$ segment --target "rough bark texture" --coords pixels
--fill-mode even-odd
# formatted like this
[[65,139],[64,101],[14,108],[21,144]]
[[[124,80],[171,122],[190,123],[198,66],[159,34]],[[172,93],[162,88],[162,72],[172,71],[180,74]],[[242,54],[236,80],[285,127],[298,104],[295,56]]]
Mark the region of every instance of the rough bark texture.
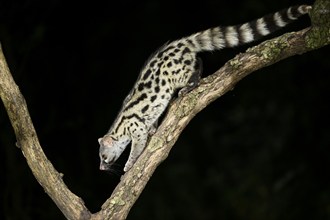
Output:
[[90,215],[89,211],[84,205],[83,201],[68,189],[62,179],[62,174],[58,173],[45,155],[41,147],[35,130],[27,108],[25,100],[18,87],[15,83],[11,75],[7,65],[1,47],[0,50],[0,90],[1,98],[7,111],[17,139],[16,147],[21,148],[22,152],[25,157],[30,168],[37,180],[44,189],[46,193],[50,196],[59,208],[68,219],[88,219]]
[[191,92],[179,98],[172,103],[163,122],[151,139],[146,149],[131,170],[125,174],[111,196],[103,205],[98,213],[92,214],[85,206],[83,201],[69,190],[62,179],[62,174],[57,172],[45,155],[39,143],[38,138],[30,117],[25,100],[14,81],[8,68],[1,47],[0,51],[0,95],[7,111],[17,138],[17,145],[22,151],[32,172],[40,184],[68,219],[125,219],[133,205],[141,193],[157,167],[162,161],[166,159],[172,147],[185,127],[194,116],[213,101],[233,88],[236,83],[249,74],[257,70],[291,56],[304,53],[328,45],[330,41],[330,0],[321,0],[316,2],[311,13],[313,27],[294,33],[289,33],[277,38],[267,41],[240,54],[228,62],[217,72],[202,80],[199,86]]

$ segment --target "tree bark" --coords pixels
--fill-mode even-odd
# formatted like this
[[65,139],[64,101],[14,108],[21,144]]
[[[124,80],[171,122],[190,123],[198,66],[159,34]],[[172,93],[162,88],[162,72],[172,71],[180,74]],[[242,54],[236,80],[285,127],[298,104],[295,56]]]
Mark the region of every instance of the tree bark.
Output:
[[201,80],[199,86],[187,94],[174,100],[171,104],[163,121],[156,132],[151,138],[146,149],[130,171],[124,175],[111,196],[102,206],[101,210],[92,215],[81,199],[70,191],[65,184],[60,173],[55,169],[42,150],[24,98],[11,75],[0,46],[0,95],[8,114],[17,139],[16,145],[21,149],[33,174],[40,184],[68,219],[125,219],[134,204],[159,164],[166,159],[172,147],[185,127],[195,115],[216,99],[232,89],[236,83],[254,71],[273,64],[294,55],[301,54],[328,45],[330,41],[330,5],[329,0],[318,0],[315,4],[311,13],[312,27],[293,33],[289,33],[274,39],[264,42],[259,45],[249,49],[244,53],[238,55],[226,63],[223,67],[213,74]]

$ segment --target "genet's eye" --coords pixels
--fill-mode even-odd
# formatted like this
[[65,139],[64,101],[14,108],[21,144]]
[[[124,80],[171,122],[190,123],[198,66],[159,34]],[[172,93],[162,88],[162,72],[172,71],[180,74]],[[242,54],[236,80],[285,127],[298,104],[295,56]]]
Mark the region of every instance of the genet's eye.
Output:
[[102,160],[106,160],[107,159],[106,155],[102,154],[101,158],[102,156]]

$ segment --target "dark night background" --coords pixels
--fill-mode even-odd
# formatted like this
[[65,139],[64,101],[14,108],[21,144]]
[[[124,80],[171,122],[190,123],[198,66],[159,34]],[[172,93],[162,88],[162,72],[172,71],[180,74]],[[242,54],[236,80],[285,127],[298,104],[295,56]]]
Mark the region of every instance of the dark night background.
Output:
[[[143,64],[150,54],[164,43],[219,24],[225,25],[241,23],[294,4],[307,3],[300,0],[255,0],[233,1],[208,0],[200,1],[149,0],[104,1],[70,2],[62,0],[36,1],[0,1],[0,39],[10,69],[26,100],[43,149],[57,170],[64,174],[64,181],[72,191],[83,199],[90,210],[95,213],[109,196],[119,180],[118,175],[104,173],[98,170],[99,163],[97,138],[104,135],[109,128],[119,109],[122,101],[134,83]],[[182,134],[166,161],[158,168],[130,213],[127,219],[255,219],[330,219],[330,171],[330,122],[329,111],[330,79],[329,46],[313,52],[293,57],[254,73],[238,83],[235,89],[217,100],[194,118]],[[32,175],[20,150],[15,147],[15,136],[2,103],[0,109],[0,131],[1,219],[11,220],[22,219],[65,219],[62,214]],[[212,73],[236,54],[244,51],[246,47],[201,54],[204,62],[204,76]],[[309,26],[309,19],[305,17],[283,31],[297,30]],[[126,158],[122,158],[119,164],[123,166]]]

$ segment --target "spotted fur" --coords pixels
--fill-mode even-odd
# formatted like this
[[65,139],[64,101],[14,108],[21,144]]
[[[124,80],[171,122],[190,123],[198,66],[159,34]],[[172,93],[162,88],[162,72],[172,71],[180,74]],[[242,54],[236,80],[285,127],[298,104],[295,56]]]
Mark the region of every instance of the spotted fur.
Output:
[[151,57],[142,69],[137,81],[129,94],[124,101],[122,108],[113,124],[107,134],[99,140],[100,147],[99,152],[101,162],[100,167],[101,170],[109,170],[111,165],[115,162],[130,142],[132,142],[131,151],[127,162],[124,169],[125,172],[129,170],[145,148],[149,133],[155,130],[157,121],[168,105],[173,95],[176,91],[181,89],[180,93],[190,91],[199,81],[201,70],[201,64],[196,57],[196,54],[203,51],[209,51],[218,50],[227,47],[234,47],[243,44],[249,43],[269,34],[286,25],[300,16],[307,13],[311,8],[310,6],[303,5],[291,7],[244,24],[224,27],[215,27],[172,42],[164,45]]

